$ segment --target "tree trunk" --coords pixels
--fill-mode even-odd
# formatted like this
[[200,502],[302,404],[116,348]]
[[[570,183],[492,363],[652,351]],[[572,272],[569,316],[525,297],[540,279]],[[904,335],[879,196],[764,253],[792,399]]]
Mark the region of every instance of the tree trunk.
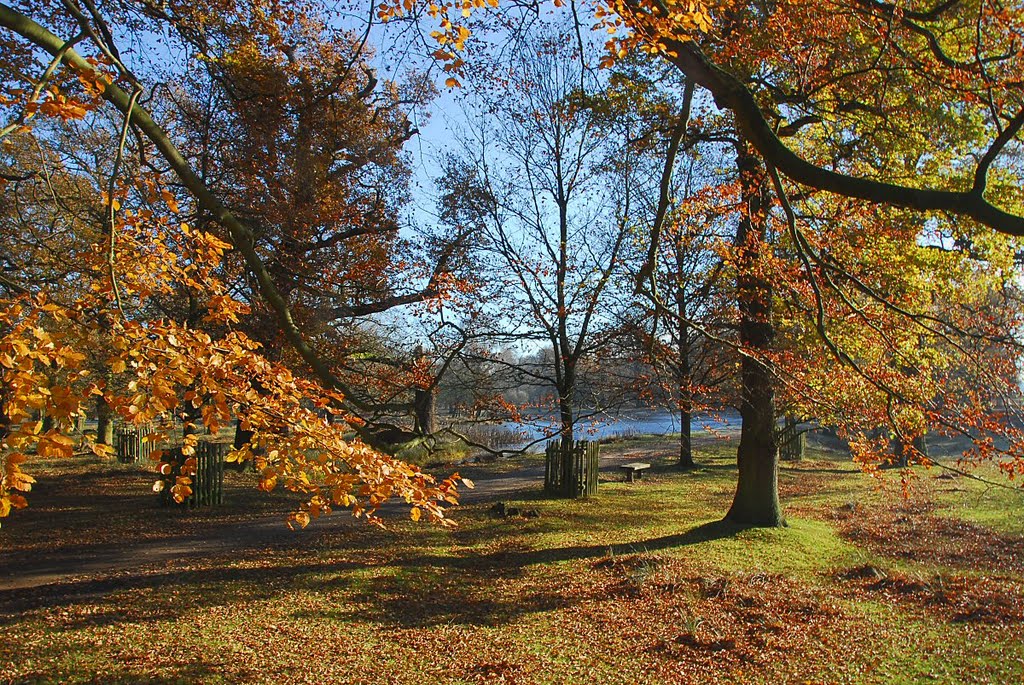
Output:
[[682,408],[679,413],[680,420],[679,467],[686,469],[696,468],[696,464],[693,459],[692,448],[691,426],[692,420],[692,412],[687,408]]
[[415,425],[414,432],[419,435],[430,435],[436,431],[435,408],[435,395],[434,388],[425,389],[417,388],[414,391],[414,415]]
[[739,224],[736,236],[737,260],[737,293],[740,342],[745,351],[741,363],[741,436],[737,454],[738,480],[734,501],[725,519],[741,524],[770,527],[786,526],[778,496],[778,449],[775,427],[774,385],[770,371],[758,357],[771,349],[775,334],[771,309],[773,292],[771,283],[762,275],[760,249],[765,237],[769,199],[764,169],[749,148],[741,145],[737,155],[737,162],[746,212]]
[[242,421],[239,417],[236,421],[235,433],[233,441],[233,449],[240,449],[251,441],[255,431],[245,430],[242,427]]
[[0,442],[6,440],[9,434],[11,422],[8,412],[8,404],[10,392],[7,384],[3,382],[2,376],[0,376]]
[[[194,406],[192,402],[186,401],[181,405],[182,409],[181,417],[183,422],[183,426],[182,433],[183,437],[201,434],[200,426],[202,417],[202,404],[198,407]],[[189,387],[191,391],[195,387]]]
[[741,436],[737,454],[738,472],[738,481],[733,503],[726,517],[730,521],[742,524],[769,527],[786,526],[778,495],[778,450],[775,431],[774,391],[771,376],[764,365],[744,355],[742,362],[742,396],[740,412],[742,420]]
[[97,428],[96,440],[97,444],[113,446],[113,434],[114,422],[111,408],[103,396],[98,396],[96,400],[96,405]]
[[[911,464],[910,460],[911,450],[907,448],[901,440],[893,440],[893,449],[896,459],[893,465],[899,468],[907,468]],[[928,458],[928,449],[925,436],[921,435],[912,439],[912,446],[922,457]]]
[[573,453],[574,439],[574,395],[575,371],[570,365],[564,369],[563,378],[563,386],[560,393],[559,403],[561,435],[562,481],[565,496],[575,497],[575,476]]
[[[679,358],[678,379],[680,427],[680,439],[679,466],[688,469],[695,467],[692,452],[691,427],[692,417],[692,375],[689,325],[687,320],[686,301],[685,293],[681,285],[677,289],[677,313],[678,317],[677,344]],[[682,266],[679,261],[683,245],[676,243],[677,264],[681,272]]]
[[912,443],[915,450],[923,457],[927,458],[930,456],[928,450],[926,435],[923,434],[913,439]]

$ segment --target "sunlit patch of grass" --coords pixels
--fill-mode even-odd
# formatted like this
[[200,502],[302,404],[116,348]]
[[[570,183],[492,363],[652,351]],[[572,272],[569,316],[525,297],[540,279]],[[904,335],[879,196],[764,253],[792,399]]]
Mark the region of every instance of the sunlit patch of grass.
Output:
[[[898,488],[882,491],[836,450],[812,449],[804,462],[783,465],[781,477],[789,528],[766,530],[740,527],[720,521],[733,497],[735,446],[709,441],[700,445],[697,471],[675,469],[671,444],[639,443],[620,448],[651,453],[652,472],[639,483],[603,482],[592,500],[545,499],[538,490],[506,501],[507,507],[538,510],[538,518],[492,516],[489,501],[468,505],[454,513],[460,527],[449,531],[395,518],[384,531],[362,527],[311,528],[288,545],[209,556],[20,594],[0,594],[0,626],[11,638],[0,643],[0,678],[23,682],[201,682],[490,683],[647,684],[724,682],[947,683],[1020,682],[1024,667],[1024,625],[1009,608],[995,616],[970,611],[1002,588],[1012,602],[1015,586],[979,580],[998,572],[948,566],[922,555],[911,559],[848,535],[847,524],[906,527],[926,515],[958,516],[978,523],[989,518],[1007,535],[1015,524],[998,522],[999,499],[980,501],[982,490],[946,491],[947,482],[921,477],[931,508],[899,510]],[[76,485],[75,511],[53,524],[85,541],[109,538],[102,525],[122,532],[158,519],[123,508],[103,509],[111,500],[90,496],[87,478]],[[226,511],[208,517],[243,517],[247,494],[238,494]],[[165,535],[202,529],[182,518]],[[12,534],[8,541],[32,549],[30,540]],[[961,532],[974,537],[979,531],[966,525]],[[491,466],[474,465],[473,478]]]
[[1005,534],[1024,535],[1024,488],[1021,483],[1009,483],[991,466],[970,468],[970,472],[990,482],[985,482],[967,477],[933,471],[933,477],[944,476],[936,479],[935,487],[943,494],[939,513],[958,518],[991,528]]

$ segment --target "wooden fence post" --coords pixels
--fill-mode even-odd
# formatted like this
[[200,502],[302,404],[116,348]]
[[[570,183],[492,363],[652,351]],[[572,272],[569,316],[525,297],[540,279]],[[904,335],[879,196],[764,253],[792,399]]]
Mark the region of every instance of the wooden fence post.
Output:
[[587,497],[596,495],[598,486],[599,458],[600,447],[598,443],[587,441],[578,441],[572,444],[570,449],[565,449],[561,438],[548,442],[545,452],[545,474],[544,491],[551,495],[572,498]]
[[116,451],[118,462],[126,464],[148,459],[155,449],[154,443],[147,438],[154,432],[152,426],[145,424],[140,426],[126,425],[119,426],[116,430],[117,443]]
[[788,415],[787,414],[783,428],[778,431],[777,435],[777,439],[779,447],[779,456],[780,460],[789,461],[799,461],[803,459],[805,450],[806,440],[806,432],[800,430],[796,418]]
[[192,493],[188,501],[190,508],[194,508],[198,506],[214,506],[223,504],[224,457],[231,448],[230,443],[225,443],[202,440],[197,443],[195,448],[196,472],[193,477],[192,488]]

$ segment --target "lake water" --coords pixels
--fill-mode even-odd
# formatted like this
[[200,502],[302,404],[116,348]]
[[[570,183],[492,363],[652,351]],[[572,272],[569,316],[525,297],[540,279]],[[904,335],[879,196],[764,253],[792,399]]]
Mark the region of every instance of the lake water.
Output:
[[[604,438],[625,437],[639,435],[666,435],[680,432],[678,414],[667,412],[648,412],[613,416],[604,415],[590,419],[578,425],[576,431],[577,439],[599,440]],[[523,424],[508,422],[501,424],[501,428],[522,433],[524,444],[548,436],[557,431],[557,418],[546,415],[541,417],[536,417]],[[740,415],[735,412],[724,412],[716,414],[696,414],[691,422],[691,432],[710,431],[735,430],[740,428]]]

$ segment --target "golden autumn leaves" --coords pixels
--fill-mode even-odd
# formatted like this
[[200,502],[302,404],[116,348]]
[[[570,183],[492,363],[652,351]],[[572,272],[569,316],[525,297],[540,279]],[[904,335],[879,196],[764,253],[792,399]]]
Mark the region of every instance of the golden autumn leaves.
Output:
[[[714,7],[698,0],[613,0],[594,4],[593,15],[596,21],[593,28],[611,35],[605,45],[607,53],[600,61],[601,68],[608,68],[634,50],[652,54],[672,54],[665,41],[687,41],[696,34],[710,32],[713,22],[713,12],[723,10],[726,3],[718,3]],[[447,88],[461,87],[458,77],[466,63],[457,53],[464,51],[472,31],[457,22],[470,18],[474,10],[500,7],[500,0],[461,0],[444,3],[420,3],[415,0],[394,0],[378,4],[378,18],[385,22],[402,17],[424,7],[427,14],[438,23],[438,29],[431,32],[429,36],[441,46],[431,54],[449,75],[444,83]],[[565,0],[552,0],[553,7],[558,8],[565,6]]]
[[[68,315],[62,308],[40,295],[9,303],[0,312],[0,369],[3,375],[1,388],[3,404],[3,455],[0,459],[0,518],[8,516],[12,509],[21,508],[27,505],[25,494],[30,491],[35,480],[21,469],[31,452],[42,458],[57,458],[71,456],[74,442],[60,430],[61,422],[67,422],[79,409],[80,397],[71,386],[88,376],[88,371],[81,368],[86,356],[52,334],[45,324],[47,319],[66,320]],[[44,431],[44,420],[35,417],[41,411],[54,422],[54,427]],[[87,386],[84,391],[91,392],[92,388]],[[58,378],[65,382],[52,382]]]
[[[110,282],[103,278],[101,245],[93,253],[96,279],[61,304],[41,295],[10,298],[0,302],[0,363],[4,425],[0,479],[0,518],[25,505],[34,479],[21,469],[30,458],[67,458],[76,450],[69,428],[98,397],[128,424],[157,426],[149,441],[167,442],[166,417],[184,415],[213,433],[237,417],[253,438],[229,457],[234,461],[254,461],[263,491],[281,487],[306,495],[307,501],[291,518],[300,527],[340,506],[374,522],[379,506],[394,496],[408,503],[411,516],[446,524],[445,507],[457,503],[458,475],[440,481],[353,438],[350,425],[327,420],[318,411],[331,405],[336,416],[343,397],[262,357],[260,346],[233,328],[248,306],[234,298],[219,276],[228,244],[212,235],[144,209],[119,213],[118,244],[126,258],[118,274],[125,309],[112,307]],[[203,329],[154,314],[147,304],[157,295],[180,296],[184,291],[203,303]],[[197,435],[185,437],[182,468],[173,474],[166,461],[159,466],[161,478],[153,489],[169,489],[174,500],[182,503],[191,493]],[[179,209],[172,194],[149,179],[138,181],[142,192],[161,199],[172,212]],[[91,448],[98,455],[109,456],[109,447],[92,443]],[[44,431],[41,413],[53,427]]]

